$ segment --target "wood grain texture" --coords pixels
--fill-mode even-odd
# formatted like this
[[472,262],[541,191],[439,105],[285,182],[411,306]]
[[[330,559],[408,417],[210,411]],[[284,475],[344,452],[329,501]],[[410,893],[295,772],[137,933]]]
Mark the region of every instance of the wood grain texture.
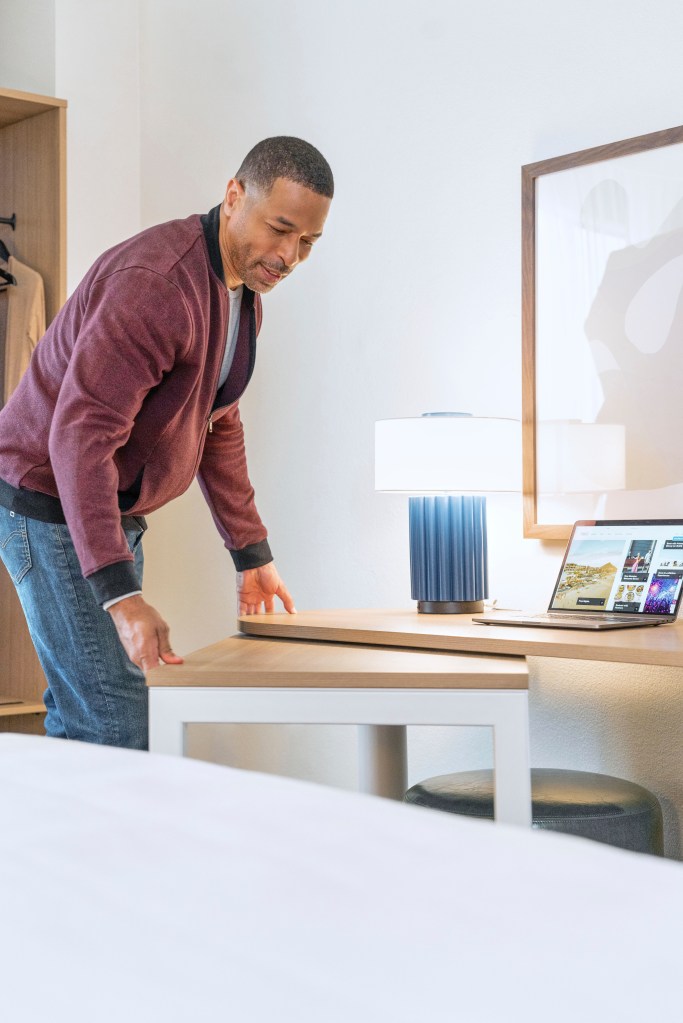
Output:
[[44,713],[26,713],[21,715],[7,715],[0,716],[0,732],[19,732],[27,734],[45,735],[44,720]]
[[536,239],[535,224],[535,179],[524,166],[522,172],[522,442],[523,536],[534,537],[537,520],[536,454],[536,375],[535,352],[535,315],[536,309],[535,264]]
[[596,633],[557,629],[481,625],[473,623],[469,615],[419,615],[413,610],[346,609],[342,610],[300,612],[296,615],[281,614],[244,616],[238,622],[240,631],[247,635],[323,641],[374,644],[456,652],[524,657],[531,656],[683,667],[683,623]]
[[14,717],[18,717],[26,715],[45,714],[45,707],[41,700],[40,702],[36,702],[13,704],[0,704],[0,718]]
[[148,673],[147,686],[276,687],[299,688],[520,689],[528,689],[528,674],[525,662],[519,658],[492,657],[337,643],[234,636],[192,654],[179,666],[164,666]]
[[66,280],[65,237],[66,207],[65,154],[65,112],[61,107],[10,125],[0,131],[0,216],[16,215],[16,230],[12,231],[8,225],[0,225],[0,236],[15,257],[42,275],[45,291],[47,324],[52,320],[65,300]]
[[[17,215],[16,231],[8,225],[0,225],[0,236],[12,254],[42,275],[45,289],[47,322],[54,318],[66,296],[66,104],[64,100],[0,89],[0,216]],[[46,681],[31,642],[21,608],[13,586],[4,568],[0,568],[0,690],[22,699],[26,706],[10,715],[8,707],[2,713],[1,730],[42,731],[42,717],[35,714],[41,710]]]
[[523,169],[534,178],[540,175],[574,168],[592,163],[635,154],[645,151],[683,142],[683,125],[602,145],[526,165]]
[[24,701],[31,703],[42,702],[42,695],[46,687],[46,680],[29,636],[23,612],[9,575],[0,563],[0,689],[3,693],[17,697]]
[[0,128],[16,123],[30,117],[59,108],[66,108],[66,100],[13,90],[0,89]]

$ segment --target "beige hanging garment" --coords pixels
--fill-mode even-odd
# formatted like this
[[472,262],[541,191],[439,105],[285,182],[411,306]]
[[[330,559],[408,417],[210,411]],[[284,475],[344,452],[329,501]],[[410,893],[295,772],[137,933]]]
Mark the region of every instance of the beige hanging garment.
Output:
[[17,284],[7,289],[8,300],[5,345],[5,364],[4,397],[5,403],[18,385],[21,377],[27,368],[33,351],[46,329],[44,290],[42,276],[10,255],[9,264],[9,272],[16,278]]

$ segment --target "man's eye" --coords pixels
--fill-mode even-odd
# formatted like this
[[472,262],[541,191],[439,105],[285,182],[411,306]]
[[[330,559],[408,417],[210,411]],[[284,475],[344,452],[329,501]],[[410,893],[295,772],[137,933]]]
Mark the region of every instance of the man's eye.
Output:
[[277,234],[281,235],[286,233],[285,230],[277,228],[272,225],[268,225],[271,230],[272,231]]

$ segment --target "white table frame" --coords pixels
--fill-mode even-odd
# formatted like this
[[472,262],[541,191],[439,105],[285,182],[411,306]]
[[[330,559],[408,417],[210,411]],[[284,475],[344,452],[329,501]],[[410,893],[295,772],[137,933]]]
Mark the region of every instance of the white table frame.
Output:
[[184,756],[186,725],[193,723],[355,724],[359,726],[359,790],[401,800],[407,785],[406,725],[489,726],[493,731],[495,820],[529,827],[531,825],[528,689],[346,689],[167,686],[156,685],[149,688],[150,712],[150,751]]

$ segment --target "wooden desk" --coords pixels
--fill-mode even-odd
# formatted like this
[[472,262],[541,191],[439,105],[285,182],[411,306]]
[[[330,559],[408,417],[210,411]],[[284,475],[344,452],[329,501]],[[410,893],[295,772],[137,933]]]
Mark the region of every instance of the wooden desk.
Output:
[[147,674],[150,700],[150,751],[183,755],[185,726],[189,723],[324,723],[359,725],[359,787],[363,791],[400,799],[406,790],[406,725],[489,725],[493,730],[496,819],[510,823],[531,825],[528,720],[528,674],[523,658],[457,654],[446,651],[403,649],[294,639],[232,637],[188,656],[183,665],[157,668]]
[[683,667],[683,622],[661,626],[599,632],[503,626],[488,626],[472,623],[470,615],[420,615],[414,610],[340,610],[303,612],[296,615],[278,614],[246,616],[239,619],[240,632],[248,635],[367,644],[469,653],[515,656],[555,657],[627,663]]

